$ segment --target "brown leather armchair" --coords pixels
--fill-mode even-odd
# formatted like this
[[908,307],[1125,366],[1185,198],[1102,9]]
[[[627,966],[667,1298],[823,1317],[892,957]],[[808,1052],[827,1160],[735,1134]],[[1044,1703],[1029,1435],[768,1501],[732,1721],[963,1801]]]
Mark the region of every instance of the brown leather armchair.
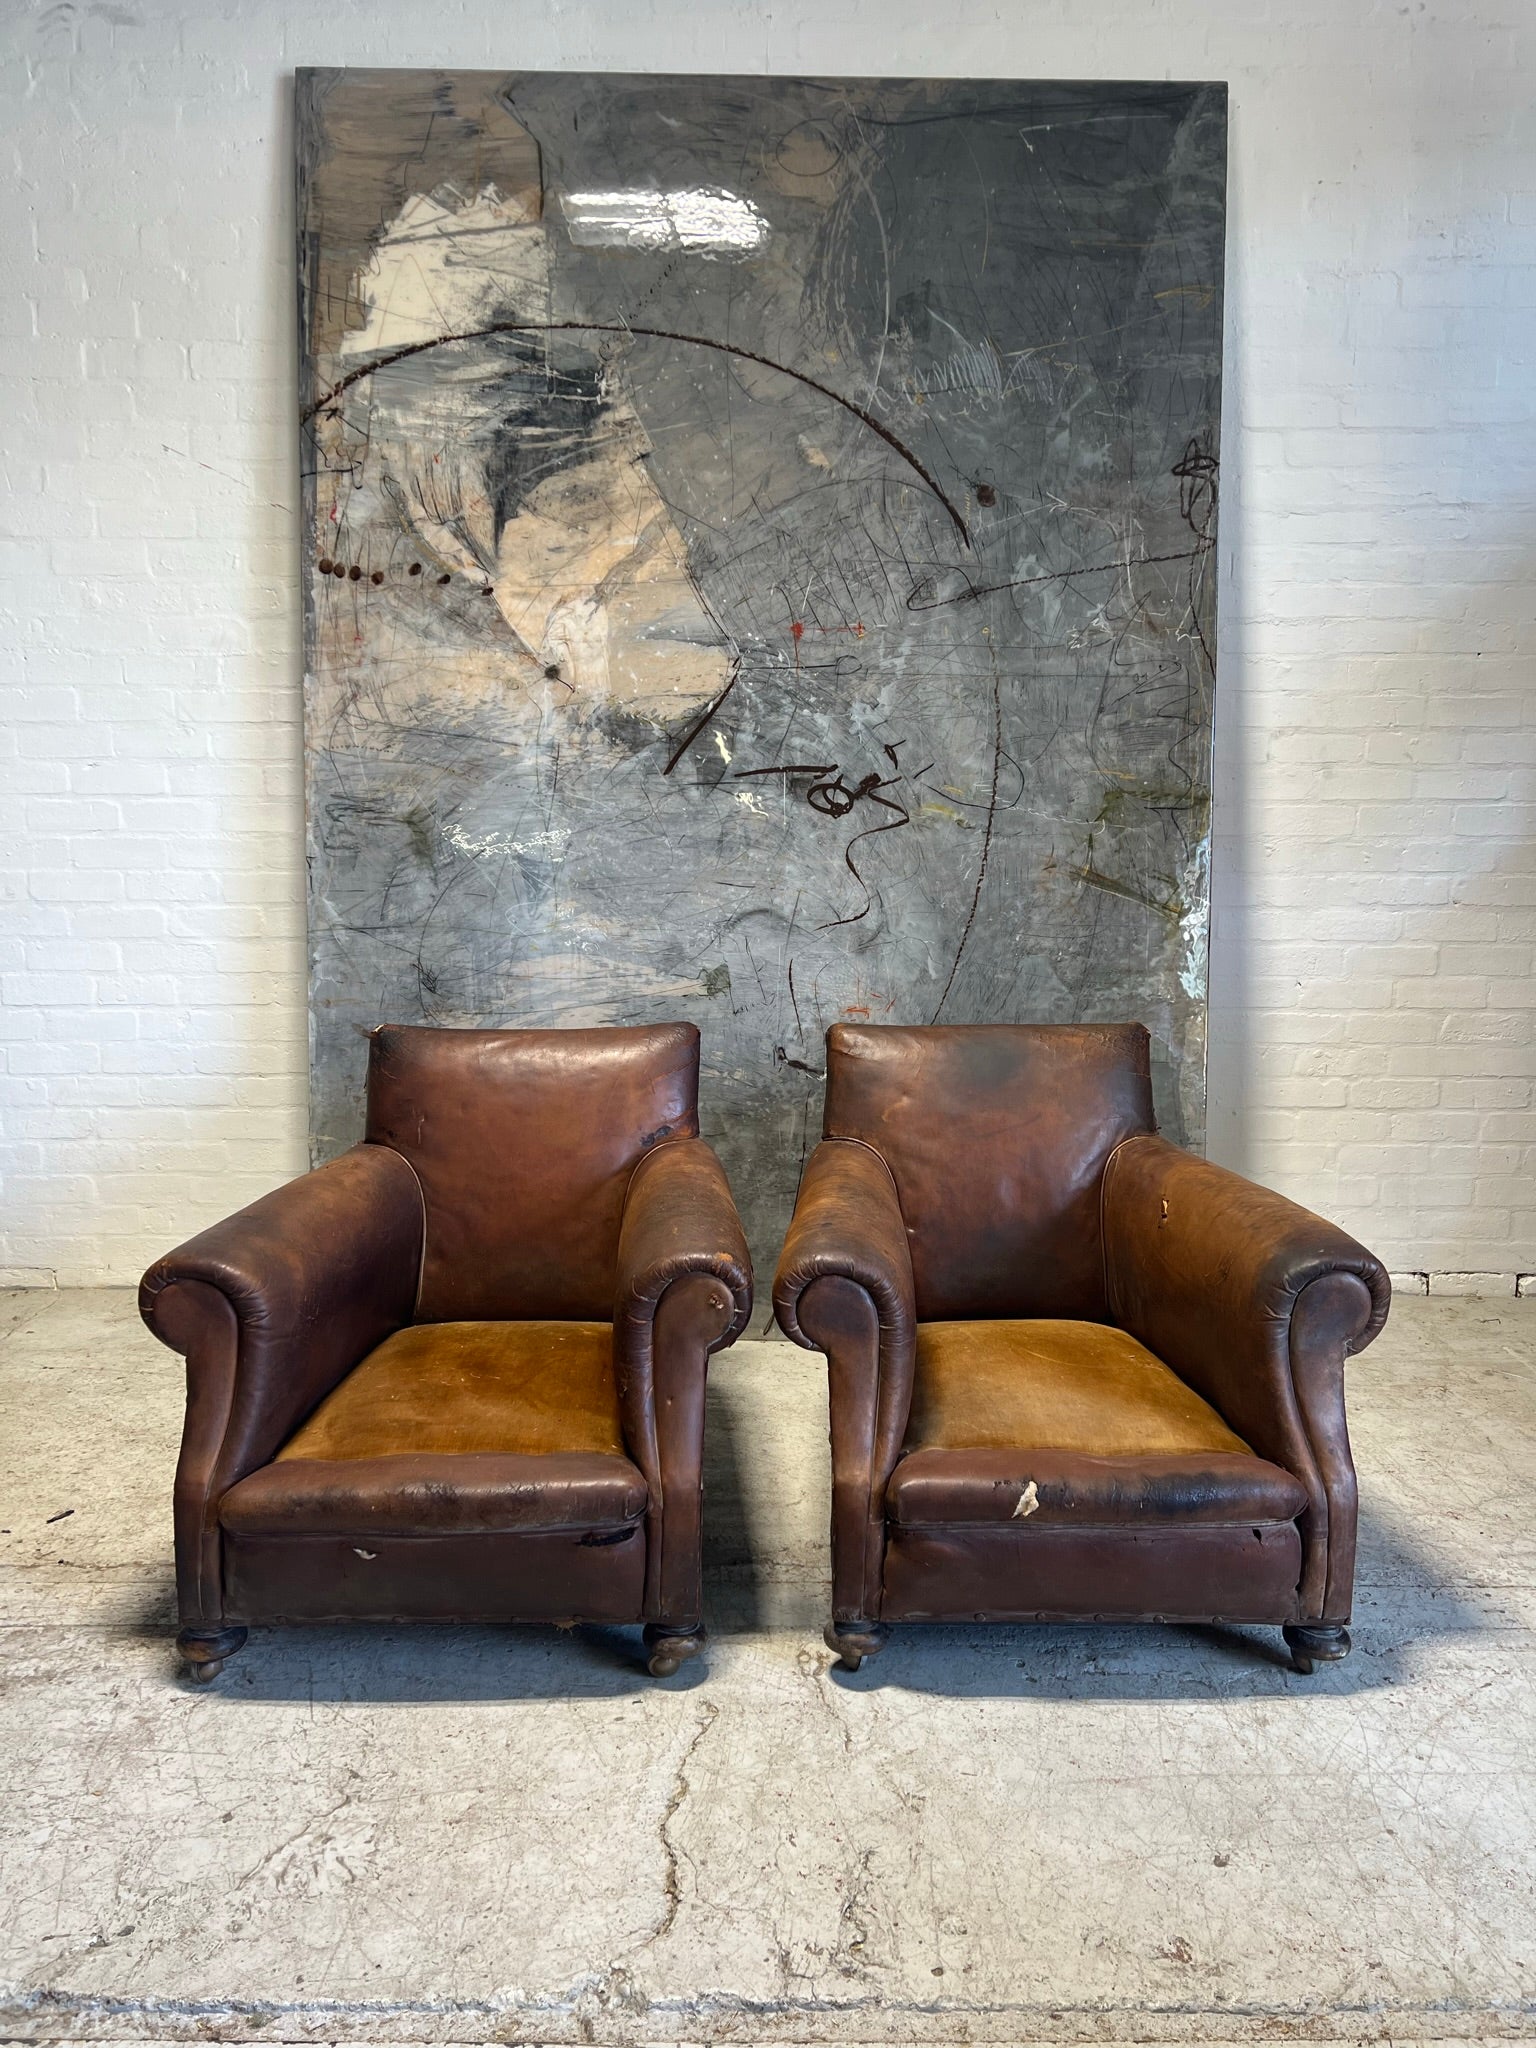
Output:
[[174,1499],[181,1652],[197,1678],[214,1678],[254,1622],[367,1620],[643,1622],[651,1672],[666,1676],[702,1646],[701,1460],[707,1357],[740,1334],[752,1307],[748,1253],[722,1166],[697,1134],[698,1032],[689,1024],[634,1029],[498,1031],[382,1027],[370,1041],[365,1142],[213,1227],[152,1266],[140,1287],[149,1328],[187,1358],[188,1404]]
[[1146,1033],[1140,1026],[906,1028],[835,1026],[829,1033],[824,1141],[808,1161],[775,1283],[776,1316],[791,1339],[828,1355],[833,1476],[833,1615],[826,1639],[850,1669],[883,1646],[891,1621],[1157,1620],[1280,1623],[1299,1670],[1348,1654],[1357,1495],[1345,1420],[1342,1366],[1383,1327],[1391,1293],[1379,1261],[1343,1232],[1281,1198],[1156,1136]]

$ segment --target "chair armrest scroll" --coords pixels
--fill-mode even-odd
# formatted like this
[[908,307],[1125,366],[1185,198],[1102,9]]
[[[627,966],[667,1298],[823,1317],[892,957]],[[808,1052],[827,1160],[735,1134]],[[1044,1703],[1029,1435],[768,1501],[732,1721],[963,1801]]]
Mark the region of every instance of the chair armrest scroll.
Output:
[[800,1325],[801,1299],[816,1282],[833,1277],[853,1282],[870,1296],[878,1313],[882,1344],[910,1351],[915,1335],[914,1283],[909,1243],[894,1182],[884,1161],[872,1148],[855,1141],[833,1139],[820,1142],[804,1170],[789,1231],[779,1260],[774,1289],[775,1316],[786,1335],[806,1348],[822,1348]]
[[833,1503],[832,1524],[834,1618],[841,1622],[872,1621],[879,1617],[883,1579],[885,1490],[905,1436],[912,1398],[916,1335],[915,1293],[909,1244],[895,1183],[885,1162],[872,1148],[856,1141],[823,1140],[805,1170],[775,1282],[775,1313],[782,1328],[797,1344],[824,1351],[828,1361]]
[[412,1318],[424,1241],[423,1203],[417,1177],[403,1157],[383,1146],[360,1145],[206,1230],[150,1266],[140,1285],[139,1308],[148,1328],[187,1359],[188,1407],[176,1484],[178,1571],[184,1620],[214,1621],[218,1610],[217,1506],[224,1490],[272,1457],[295,1427],[366,1353]]
[[1118,1145],[1105,1168],[1103,1206],[1107,1293],[1114,1318],[1205,1397],[1259,1454],[1293,1472],[1307,1488],[1312,1505],[1304,1519],[1303,1617],[1346,1618],[1353,1565],[1355,1483],[1344,1417],[1343,1360],[1367,1347],[1386,1322],[1391,1288],[1382,1264],[1347,1233],[1285,1198],[1155,1137],[1139,1135]]
[[641,1342],[667,1289],[684,1274],[705,1274],[718,1281],[729,1299],[723,1306],[725,1317],[711,1350],[733,1343],[747,1324],[752,1307],[752,1272],[746,1241],[724,1169],[711,1147],[700,1139],[687,1139],[658,1145],[641,1157],[628,1183],[620,1232],[614,1324],[617,1350],[626,1354]]
[[179,1327],[167,1323],[162,1308],[167,1288],[195,1280],[227,1298],[239,1328],[239,1390],[235,1421],[253,1463],[265,1462],[299,1422],[353,1365],[413,1316],[424,1237],[423,1199],[414,1171],[402,1156],[383,1146],[363,1144],[262,1198],[153,1263],[140,1284],[140,1310],[149,1328],[175,1346]]
[[702,1474],[705,1386],[709,1355],[733,1343],[748,1323],[753,1300],[750,1255],[724,1170],[712,1149],[700,1139],[686,1139],[657,1146],[641,1158],[628,1184],[620,1233],[614,1317],[614,1359],[625,1442],[648,1484],[646,1619],[685,1633],[699,1626],[702,1612]]

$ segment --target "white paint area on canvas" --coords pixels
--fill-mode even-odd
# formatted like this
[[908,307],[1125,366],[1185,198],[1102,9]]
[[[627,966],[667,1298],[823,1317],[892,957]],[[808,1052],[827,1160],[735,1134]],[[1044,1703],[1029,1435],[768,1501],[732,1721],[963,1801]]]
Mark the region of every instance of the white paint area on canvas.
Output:
[[475,834],[454,823],[444,827],[444,836],[458,852],[475,859],[529,857],[555,862],[564,857],[572,834],[565,827],[521,836],[498,831]]
[[[412,196],[379,237],[359,281],[358,295],[367,312],[363,325],[345,332],[340,345],[345,356],[365,356],[446,335],[464,333],[485,322],[511,297],[518,298],[518,310],[505,317],[543,317],[548,270],[546,237],[521,197],[505,198],[492,186],[466,197],[446,186],[434,194]],[[474,264],[465,264],[465,249],[474,250]]]
[[[437,568],[487,588],[525,651],[530,682],[539,672],[576,708],[604,698],[670,722],[682,707],[717,696],[729,676],[730,654],[689,577],[684,541],[644,466],[649,444],[616,368],[603,374],[607,423],[578,462],[557,462],[500,527],[484,467],[501,418],[493,352],[510,344],[485,329],[526,320],[533,336],[549,317],[549,237],[522,200],[506,201],[490,186],[467,196],[442,186],[432,196],[411,198],[380,233],[356,289],[367,319],[343,338],[345,357],[368,357],[443,337],[452,346],[421,352],[370,379],[369,433],[356,478],[361,497],[387,501]],[[684,208],[677,218],[703,235],[708,211]]]

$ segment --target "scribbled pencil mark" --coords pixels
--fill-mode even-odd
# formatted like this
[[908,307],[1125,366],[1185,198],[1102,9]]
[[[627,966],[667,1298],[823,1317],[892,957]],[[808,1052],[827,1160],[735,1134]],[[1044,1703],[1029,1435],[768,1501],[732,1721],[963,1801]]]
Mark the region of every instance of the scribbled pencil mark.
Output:
[[1011,578],[996,583],[977,585],[964,578],[964,587],[947,595],[937,594],[937,576],[926,577],[914,587],[907,600],[908,609],[919,611],[931,611],[954,605],[976,602],[986,597],[1029,587],[1073,581],[1080,578],[1109,574],[1127,574],[1142,566],[1198,560],[1211,543],[1203,535],[1197,547],[1156,555],[1133,556]]
[[1218,458],[1200,448],[1198,440],[1191,439],[1186,445],[1183,456],[1173,467],[1172,474],[1181,481],[1180,513],[1192,530],[1203,540],[1209,536],[1216,516],[1219,467]]
[[1185,907],[1174,890],[1164,898],[1155,897],[1146,890],[1100,872],[1090,864],[1073,867],[1072,872],[1091,886],[1135,903],[1176,923],[1184,915]]
[[670,752],[663,770],[664,776],[670,776],[682,758],[712,722],[733,691],[740,676],[740,658],[733,658],[729,678],[723,690],[689,726]]
[[825,1069],[815,1067],[800,1059],[790,1056],[783,1045],[779,1045],[774,1048],[774,1059],[776,1064],[815,1078],[823,1078]]
[[870,839],[911,825],[911,815],[904,804],[881,793],[903,780],[900,776],[882,778],[872,771],[850,786],[839,770],[833,778],[813,785],[806,795],[810,807],[826,817],[839,818],[847,816],[862,799],[895,813],[891,822],[868,827],[849,840],[844,850],[844,864],[865,893],[861,909],[819,925],[820,930],[832,930],[864,920],[873,908],[874,895],[853,857],[853,848]]
[[1212,530],[1217,514],[1220,463],[1214,455],[1202,449],[1197,439],[1190,439],[1180,460],[1173,467],[1172,473],[1180,482],[1180,514],[1197,538],[1197,550],[1192,554],[1188,585],[1188,616],[1199,645],[1208,677],[1215,680],[1215,657],[1201,617],[1202,578],[1196,571],[1201,555],[1213,547]]
[[[900,813],[900,823],[911,822],[905,807],[879,793],[906,779],[899,774],[886,778],[872,771],[850,784],[837,764],[783,764],[770,767],[733,771],[734,779],[745,780],[773,776],[785,778],[811,777],[803,798],[813,811],[832,820],[847,816],[861,800],[868,799]],[[855,836],[856,840],[871,836],[873,831],[896,829],[892,826],[881,826]],[[846,862],[862,884],[862,879],[850,858]],[[895,763],[895,755],[887,745],[885,751]],[[855,920],[841,919],[832,921],[834,925]],[[867,915],[868,903],[858,916]]]
[[855,784],[849,784],[838,770],[814,783],[806,793],[806,799],[812,809],[828,817],[839,818],[847,815],[861,799],[868,798],[892,808],[900,808],[878,794],[900,780],[900,776],[883,778],[873,772],[866,774]]
[[999,779],[1003,757],[1002,728],[1001,677],[995,666],[992,680],[993,734],[990,789],[986,807],[984,831],[973,889],[946,980],[930,1017],[930,1023],[937,1024],[950,997],[961,962],[975,926],[987,875],[998,808]]

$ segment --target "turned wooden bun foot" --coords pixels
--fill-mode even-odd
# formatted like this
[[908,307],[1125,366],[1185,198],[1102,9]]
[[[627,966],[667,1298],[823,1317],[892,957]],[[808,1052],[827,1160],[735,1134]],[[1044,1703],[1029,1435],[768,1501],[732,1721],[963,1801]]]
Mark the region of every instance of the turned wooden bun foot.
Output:
[[1350,1655],[1351,1637],[1346,1627],[1334,1624],[1288,1624],[1283,1627],[1284,1638],[1291,1651],[1294,1669],[1301,1675],[1311,1675],[1318,1663],[1340,1661]]
[[232,1628],[219,1631],[182,1630],[177,1639],[177,1647],[189,1675],[196,1684],[211,1684],[219,1676],[227,1659],[237,1653],[246,1643],[248,1631],[244,1628]]
[[685,1661],[700,1654],[706,1642],[706,1632],[702,1625],[689,1630],[677,1630],[664,1624],[650,1623],[644,1628],[644,1642],[647,1655],[647,1670],[655,1677],[668,1677],[674,1675]]
[[886,1625],[876,1622],[834,1622],[825,1629],[824,1640],[846,1670],[857,1673],[865,1659],[878,1655],[888,1640],[890,1631]]

